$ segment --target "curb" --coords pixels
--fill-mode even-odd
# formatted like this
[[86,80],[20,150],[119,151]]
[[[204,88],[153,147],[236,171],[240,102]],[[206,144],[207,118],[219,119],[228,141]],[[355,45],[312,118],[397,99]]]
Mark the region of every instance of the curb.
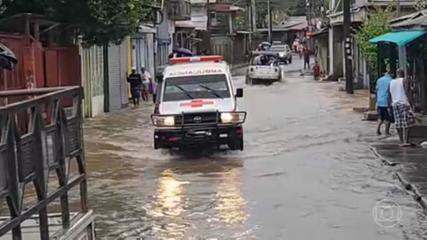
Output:
[[375,156],[381,160],[385,165],[390,166],[395,166],[399,164],[400,163],[390,161],[386,158],[385,158],[380,154],[378,152],[375,147],[369,146],[371,147],[369,147],[372,152],[373,152]]
[[[412,196],[415,201],[418,202],[425,212],[427,213],[427,199],[420,194],[418,189],[412,184],[403,177],[401,173],[395,171],[394,175],[398,180],[408,194]],[[398,165],[399,163],[390,161],[386,158],[385,158],[380,154],[378,152],[375,148],[376,147],[369,146],[370,150],[374,153],[375,156],[381,160],[384,164],[388,166],[393,166],[391,167]]]
[[416,187],[408,181],[404,179],[400,173],[396,172],[396,176],[399,181],[408,193],[413,196],[414,200],[418,202],[421,206],[426,213],[427,211],[427,199],[421,195]]

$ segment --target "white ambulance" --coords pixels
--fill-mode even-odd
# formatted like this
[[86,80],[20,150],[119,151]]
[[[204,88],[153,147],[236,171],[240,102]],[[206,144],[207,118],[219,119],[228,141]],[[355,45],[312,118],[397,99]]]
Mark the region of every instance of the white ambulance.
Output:
[[199,56],[193,57],[174,58],[170,60],[171,65],[165,68],[163,80],[159,89],[158,105],[155,112],[151,117],[155,127],[154,138],[154,148],[184,148],[204,146],[214,146],[218,148],[222,145],[226,145],[233,150],[243,150],[243,130],[242,125],[246,118],[246,112],[237,110],[236,99],[243,96],[243,89],[235,89],[229,67],[222,56]]

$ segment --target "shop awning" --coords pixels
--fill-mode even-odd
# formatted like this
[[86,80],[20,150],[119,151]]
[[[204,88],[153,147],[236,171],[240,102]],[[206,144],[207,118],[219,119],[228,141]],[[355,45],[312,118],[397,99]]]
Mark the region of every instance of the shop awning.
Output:
[[392,32],[381,35],[370,40],[371,43],[387,42],[391,42],[396,44],[399,46],[403,46],[412,41],[422,36],[427,33],[426,31],[402,31],[398,32]]

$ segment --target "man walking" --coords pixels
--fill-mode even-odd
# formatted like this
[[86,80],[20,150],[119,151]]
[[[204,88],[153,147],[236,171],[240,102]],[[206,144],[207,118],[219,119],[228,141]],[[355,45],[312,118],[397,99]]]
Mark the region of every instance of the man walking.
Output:
[[411,105],[408,97],[409,95],[409,87],[408,80],[404,78],[404,74],[403,70],[399,69],[397,71],[397,78],[393,79],[390,84],[389,90],[391,95],[392,103],[394,114],[396,128],[398,132],[401,143],[400,146],[405,147],[410,146],[408,140],[409,126],[415,122],[414,116],[411,110]]
[[377,80],[376,87],[376,101],[377,109],[379,117],[378,121],[377,132],[378,135],[381,135],[381,127],[384,123],[385,125],[385,133],[387,136],[390,135],[390,125],[392,121],[392,116],[390,110],[390,102],[389,104],[390,95],[389,91],[390,83],[392,79],[387,69],[386,74]]
[[148,101],[149,99],[148,94],[149,96],[149,87],[151,80],[151,76],[149,72],[147,71],[146,70],[144,66],[143,68],[142,66],[141,71],[143,82],[143,87],[142,96],[144,101]]
[[141,90],[142,84],[142,80],[141,75],[136,72],[136,69],[132,69],[132,71],[130,75],[128,76],[127,80],[130,84],[131,92],[131,96],[134,106],[136,106],[140,104]]
[[303,50],[304,62],[304,70],[306,69],[310,70],[310,50],[308,49],[309,48],[305,46]]

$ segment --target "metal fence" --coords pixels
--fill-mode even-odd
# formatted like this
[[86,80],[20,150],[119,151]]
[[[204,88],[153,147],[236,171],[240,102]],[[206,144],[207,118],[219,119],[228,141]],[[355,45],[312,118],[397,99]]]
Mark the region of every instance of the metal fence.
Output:
[[[38,218],[39,238],[45,240],[52,239],[54,235],[49,228],[48,206],[59,199],[62,223],[61,233],[54,238],[59,239],[93,239],[93,216],[87,205],[87,180],[83,145],[81,105],[82,101],[82,87],[67,87],[65,88],[56,88],[8,91],[0,92],[0,96],[2,104],[0,108],[0,130],[1,134],[0,149],[0,202],[6,203],[11,215],[0,224],[0,237],[6,234],[12,235],[12,239],[22,239],[23,235],[21,225],[25,221],[35,216]],[[72,218],[70,211],[69,191],[78,185],[80,195],[79,212]],[[33,183],[37,199],[35,203],[24,209],[25,187]],[[70,166],[74,160],[77,164],[77,170],[72,173]],[[51,190],[54,182],[58,185]],[[57,180],[52,182],[52,175]],[[81,237],[82,232],[86,237]]]

